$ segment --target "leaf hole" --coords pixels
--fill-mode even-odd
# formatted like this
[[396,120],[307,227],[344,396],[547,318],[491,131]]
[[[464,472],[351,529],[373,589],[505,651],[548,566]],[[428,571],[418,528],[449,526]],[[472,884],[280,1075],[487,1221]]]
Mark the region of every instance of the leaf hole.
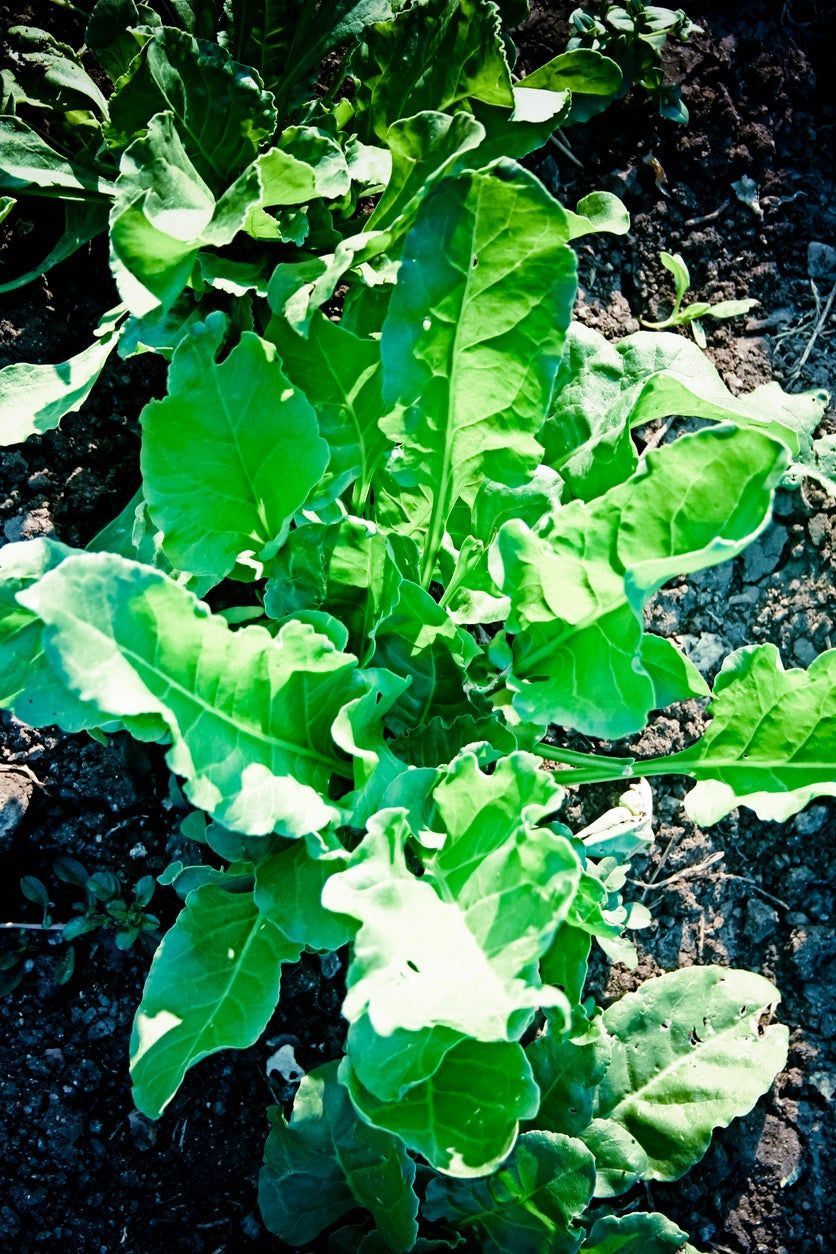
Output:
[[689,1034],[689,1041],[692,1047],[702,1043],[702,1038],[698,1034],[694,1027]]
[[406,964],[412,971],[416,973],[420,973],[419,967],[410,959],[408,959]]

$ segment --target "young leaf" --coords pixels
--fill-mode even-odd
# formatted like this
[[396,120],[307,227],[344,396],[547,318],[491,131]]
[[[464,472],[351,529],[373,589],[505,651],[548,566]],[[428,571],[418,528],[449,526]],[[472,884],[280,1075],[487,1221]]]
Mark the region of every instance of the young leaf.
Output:
[[788,1029],[780,1025],[761,1026],[762,1017],[780,1000],[774,986],[757,974],[714,967],[690,967],[645,982],[638,990],[619,999],[604,1012],[603,1023],[611,1039],[612,1058],[598,1091],[596,1117],[582,1135],[596,1157],[598,1173],[596,1196],[608,1197],[623,1192],[636,1180],[676,1180],[706,1153],[714,1128],[727,1126],[733,1118],[748,1113],[787,1060]]
[[564,1024],[548,1021],[546,1030],[527,1047],[526,1052],[541,1094],[540,1106],[536,1116],[528,1126],[554,1133],[581,1136],[593,1117],[596,1090],[610,1063],[609,1038],[598,1026],[596,1037],[594,1030],[578,1042],[563,1033]]
[[0,447],[21,443],[30,437],[56,428],[66,414],[79,410],[91,392],[119,338],[123,311],[117,308],[104,316],[99,325],[99,337],[87,348],[66,362],[56,365],[13,363],[0,369]]
[[157,950],[136,1016],[131,1044],[131,1068],[136,1106],[149,1118],[158,1118],[179,1087],[188,1068],[210,1054],[224,1048],[244,1048],[256,1042],[278,1002],[282,964],[298,960],[302,946],[288,940],[274,923],[260,913],[249,893],[229,893],[209,883],[190,894],[185,907]]
[[132,733],[142,739],[172,737],[167,759],[172,770],[184,777],[187,797],[229,828],[257,836],[276,830],[292,837],[318,830],[339,816],[334,805],[325,801],[334,780],[352,778],[351,758],[342,755],[334,738],[337,718],[369,693],[373,704],[358,727],[359,744],[342,729],[339,744],[363,762],[357,769],[363,779],[377,760],[375,733],[386,701],[376,704],[376,672],[358,672],[355,658],[339,651],[328,638],[300,621],[286,624],[275,639],[260,626],[231,631],[223,618],[211,615],[201,602],[162,573],[107,553],[71,557],[18,597],[43,622],[47,654],[70,691],[95,706],[101,722],[120,718]]
[[581,1142],[558,1134],[530,1131],[519,1138],[513,1156],[492,1177],[469,1181],[437,1179],[430,1181],[423,1213],[431,1221],[445,1219],[464,1232],[473,1232],[483,1254],[560,1254],[576,1254],[583,1234],[576,1222],[591,1200],[595,1177],[595,1162]]
[[362,1086],[348,1058],[342,1064],[340,1075],[364,1121],[399,1136],[412,1151],[422,1154],[435,1169],[460,1178],[483,1176],[494,1170],[514,1146],[520,1120],[535,1116],[539,1094],[523,1049],[515,1042],[484,1042],[464,1039],[447,1051],[430,1077],[408,1088],[397,1101],[383,1101]]
[[703,569],[735,556],[758,534],[768,520],[773,490],[785,468],[786,455],[781,445],[756,431],[720,429],[697,433],[649,455],[633,478],[588,505],[574,501],[533,531],[520,522],[504,523],[491,551],[491,571],[496,583],[511,599],[510,631],[514,632],[512,673],[508,683],[520,718],[545,725],[553,721],[601,737],[615,738],[641,729],[655,701],[655,682],[642,664],[642,611],[648,599],[672,576]]
[[378,426],[383,411],[379,342],[359,337],[317,312],[312,319],[306,338],[296,333],[283,317],[275,316],[268,325],[266,335],[276,346],[284,369],[294,386],[304,394],[315,411],[321,435],[328,445],[329,461],[317,499],[332,500],[354,482],[353,502],[355,509],[362,509],[368,498],[373,478],[389,444]]
[[265,1163],[259,1179],[259,1200],[266,1227],[290,1245],[307,1245],[334,1221],[359,1206],[371,1213],[388,1250],[410,1251],[417,1235],[416,1215],[419,1203],[413,1189],[415,1166],[398,1138],[361,1122],[337,1074],[336,1061],[315,1069],[303,1078],[296,1095],[289,1123],[277,1110],[271,1112],[272,1125],[265,1149]]
[[582,1248],[583,1254],[699,1254],[689,1243],[687,1234],[661,1214],[639,1212],[620,1217],[608,1216],[595,1222]]
[[644,773],[684,773],[700,781],[686,797],[685,808],[694,821],[707,827],[739,805],[746,805],[762,819],[785,821],[817,796],[836,796],[836,649],[817,656],[806,671],[796,668],[784,671],[778,651],[772,644],[741,648],[727,658],[716,680],[709,710],[711,722],[701,738],[685,751],[641,765]]
[[382,425],[388,437],[403,446],[392,472],[399,491],[400,526],[412,533],[425,532],[420,583],[430,584],[450,511],[461,496],[471,500],[484,477],[511,484],[521,482],[538,465],[541,450],[534,437],[545,417],[575,293],[575,259],[568,247],[564,213],[538,181],[515,165],[499,166],[444,181],[425,199],[404,247],[404,259],[383,331],[384,400],[397,409]]
[[[491,776],[482,775],[475,754],[465,751],[449,768],[434,793],[439,819],[448,833],[439,851],[424,854],[425,875],[417,878],[406,861],[406,843],[412,835],[405,809],[384,810],[370,821],[368,834],[352,856],[347,870],[331,877],[322,892],[325,908],[356,917],[362,922],[356,941],[343,1014],[352,1022],[367,1012],[376,1031],[387,1037],[398,1028],[417,1032],[436,1024],[485,1041],[515,1039],[535,1005],[568,1006],[559,991],[542,988],[530,965],[546,950],[559,923],[566,917],[579,882],[580,865],[566,838],[536,824],[560,805],[562,793],[527,754],[513,754],[499,763]],[[409,929],[392,929],[393,905],[411,921]],[[456,981],[450,982],[449,954],[457,953]]]
[[143,490],[152,522],[163,532],[162,549],[176,568],[220,580],[230,572],[242,552],[252,553],[256,561],[269,561],[285,538],[291,519],[322,475],[328,460],[328,449],[318,432],[316,417],[304,396],[292,386],[276,360],[274,346],[248,331],[222,362],[216,360],[226,328],[224,316],[213,312],[204,324],[197,324],[175,352],[169,374],[168,397],[148,403],[141,414]]
[[120,81],[110,101],[110,122],[105,132],[110,145],[120,150],[144,134],[153,116],[165,110],[171,113],[188,158],[215,194],[222,193],[255,157],[261,142],[272,135],[277,122],[273,101],[251,69],[234,61],[221,47],[171,27],[161,27],[145,45],[126,78]]
[[92,171],[62,156],[17,116],[0,116],[0,191],[57,197],[63,200],[101,200],[113,194],[113,184]]
[[567,335],[567,350],[558,379],[558,390],[552,412],[539,436],[546,449],[545,460],[561,474],[572,496],[589,501],[632,475],[639,459],[630,437],[631,429],[656,420],[682,415],[755,427],[785,444],[796,462],[813,464],[811,437],[823,414],[828,399],[823,391],[788,395],[774,381],[740,397],[732,396],[709,359],[685,338],[669,333],[638,332],[613,345],[593,330],[575,322]]

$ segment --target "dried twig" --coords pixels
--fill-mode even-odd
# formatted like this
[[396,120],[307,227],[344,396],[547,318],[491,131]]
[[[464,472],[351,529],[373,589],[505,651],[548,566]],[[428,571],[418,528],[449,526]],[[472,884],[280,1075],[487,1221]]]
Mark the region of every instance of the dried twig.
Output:
[[[828,319],[836,296],[836,282],[831,289],[828,299],[819,313],[814,325],[810,336],[801,357],[789,376],[788,383],[792,383],[797,379],[808,359],[819,336],[823,334]],[[816,297],[818,293],[816,289]]]
[[695,875],[713,865],[718,861],[725,857],[725,851],[721,850],[715,852],[702,862],[685,868],[662,880],[654,880],[647,882],[636,880],[630,880],[632,884],[645,890],[665,888],[678,881]]
[[717,209],[710,213],[687,220],[684,224],[684,228],[691,228],[712,222],[718,219],[728,207],[730,202],[727,198]]

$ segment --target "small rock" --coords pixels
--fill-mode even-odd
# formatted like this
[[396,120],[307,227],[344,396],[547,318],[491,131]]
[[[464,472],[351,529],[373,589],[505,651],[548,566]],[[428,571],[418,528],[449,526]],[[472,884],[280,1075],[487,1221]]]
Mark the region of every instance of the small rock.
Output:
[[827,537],[829,529],[829,520],[827,514],[818,514],[811,518],[809,524],[809,535],[812,543],[818,547],[821,547]]
[[821,829],[827,820],[828,814],[827,808],[821,804],[809,808],[795,817],[795,828],[798,833],[805,836],[813,834]]
[[157,1136],[157,1125],[138,1111],[132,1111],[128,1116],[129,1125],[135,1143],[138,1150],[145,1151],[151,1148],[155,1143]]
[[795,1182],[801,1173],[803,1157],[802,1148],[799,1138],[792,1126],[767,1113],[757,1149],[757,1162],[773,1170],[778,1179],[779,1187],[783,1188]]
[[698,635],[683,634],[678,637],[689,659],[701,673],[707,673],[714,669],[729,651],[729,646],[723,638],[714,633],[705,632]]
[[320,964],[323,976],[327,980],[331,980],[339,973],[341,966],[339,957],[334,952],[328,952],[320,955]]
[[129,850],[129,857],[132,859],[147,858],[148,851],[144,844],[138,843]]
[[778,913],[764,902],[755,896],[748,900],[746,911],[746,935],[754,944],[760,944],[775,934],[779,924]]
[[13,542],[47,536],[54,535],[54,528],[49,509],[46,504],[31,510],[24,514],[8,520],[3,527],[4,535],[8,541]]
[[29,806],[33,791],[33,784],[29,777],[21,772],[3,770],[0,774],[0,839],[11,835],[19,825]]
[[261,1236],[263,1232],[262,1226],[254,1214],[247,1214],[242,1221],[241,1228],[244,1236],[250,1240],[258,1240]]
[[748,583],[755,583],[774,570],[780,560],[788,535],[786,527],[772,526],[744,551],[744,580]]
[[799,663],[806,667],[810,665],[817,656],[817,652],[811,641],[803,637],[794,642],[793,649],[794,656]]
[[810,278],[829,279],[836,278],[836,248],[831,245],[816,241],[812,241],[808,244],[807,259],[807,270]]

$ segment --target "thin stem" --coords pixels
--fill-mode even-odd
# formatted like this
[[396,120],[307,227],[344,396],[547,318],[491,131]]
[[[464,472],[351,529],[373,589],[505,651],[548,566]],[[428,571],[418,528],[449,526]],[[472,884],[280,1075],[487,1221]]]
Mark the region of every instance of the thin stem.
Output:
[[62,931],[66,924],[54,924],[48,925],[33,923],[4,922],[0,924],[0,929],[21,930],[50,931]]

